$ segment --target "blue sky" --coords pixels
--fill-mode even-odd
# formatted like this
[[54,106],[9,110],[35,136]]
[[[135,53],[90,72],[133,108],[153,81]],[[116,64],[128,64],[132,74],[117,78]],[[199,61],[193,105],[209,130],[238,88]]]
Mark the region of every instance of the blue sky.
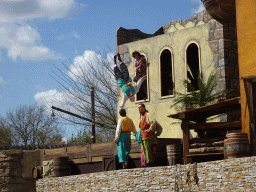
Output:
[[[79,58],[87,59],[91,56],[95,56],[99,52],[110,49],[115,53],[116,37],[115,38],[116,31],[119,27],[123,27],[127,29],[138,29],[145,33],[153,34],[158,28],[173,20],[182,19],[187,19],[191,17],[204,9],[203,5],[200,0],[184,0],[174,1],[166,0],[150,1],[142,0],[138,1],[132,0],[127,1],[107,0],[29,0],[0,0],[0,115],[4,115],[9,109],[13,109],[22,104],[33,103],[35,102],[46,105],[50,103],[50,98],[62,98],[62,93],[59,84],[49,75],[53,75],[54,65],[61,66],[60,60],[64,62],[68,61],[70,67]],[[71,136],[72,128],[70,132],[66,132],[66,137]],[[62,69],[63,71],[68,73],[68,70]],[[78,131],[73,128],[73,132]]]

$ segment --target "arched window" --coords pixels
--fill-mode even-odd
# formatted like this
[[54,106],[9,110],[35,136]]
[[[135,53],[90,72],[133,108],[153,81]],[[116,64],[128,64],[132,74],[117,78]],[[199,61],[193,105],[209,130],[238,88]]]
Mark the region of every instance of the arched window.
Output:
[[194,88],[195,90],[199,90],[198,83],[198,76],[200,71],[199,58],[199,49],[197,45],[198,44],[192,43],[187,47],[186,54],[186,64],[187,76],[187,80],[192,83],[193,88],[189,87],[187,88],[187,92],[191,92],[193,89]]
[[172,55],[169,49],[164,49],[161,54],[160,57],[160,61],[161,85],[161,97],[172,95],[173,95],[174,84],[173,81],[173,74],[172,59]]
[[[145,59],[144,60],[146,67],[146,69],[145,74],[141,74],[143,75],[147,75],[147,77],[142,84],[139,91],[136,95],[136,101],[147,100],[149,99],[148,83],[148,77],[149,79],[148,73],[147,58],[145,54],[141,53],[140,52],[141,58],[141,60]],[[136,76],[138,75],[136,72]],[[138,76],[141,77],[143,76]]]

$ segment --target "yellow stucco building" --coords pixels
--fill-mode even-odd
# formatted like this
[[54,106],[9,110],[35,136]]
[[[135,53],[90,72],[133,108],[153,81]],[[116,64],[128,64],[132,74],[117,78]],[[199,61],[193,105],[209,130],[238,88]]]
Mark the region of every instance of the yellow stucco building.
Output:
[[[133,30],[128,30],[121,27],[116,31],[117,43],[116,52],[120,53],[123,60],[127,65],[132,79],[135,75],[134,59],[132,56],[133,51],[138,51],[145,56],[148,66],[147,72],[148,76],[147,80],[148,86],[148,97],[146,101],[138,99],[134,102],[127,101],[125,107],[127,110],[127,116],[133,120],[138,131],[139,118],[138,103],[144,103],[148,111],[153,114],[156,119],[163,127],[163,132],[160,137],[165,138],[182,138],[182,132],[179,124],[173,124],[176,120],[166,117],[170,114],[176,113],[175,109],[170,107],[177,96],[174,91],[184,93],[188,92],[183,85],[183,81],[187,79],[196,81],[196,77],[199,71],[202,72],[207,79],[211,72],[215,72],[219,77],[217,91],[231,88],[239,90],[239,76],[237,56],[237,49],[235,24],[231,22],[227,25],[223,25],[215,20],[205,10],[188,19],[172,21],[161,27],[153,34],[147,34],[143,33],[137,29]],[[122,94],[119,89],[118,109],[120,104]],[[192,131],[192,135],[194,138],[197,134]],[[228,120],[222,116],[221,121]]]

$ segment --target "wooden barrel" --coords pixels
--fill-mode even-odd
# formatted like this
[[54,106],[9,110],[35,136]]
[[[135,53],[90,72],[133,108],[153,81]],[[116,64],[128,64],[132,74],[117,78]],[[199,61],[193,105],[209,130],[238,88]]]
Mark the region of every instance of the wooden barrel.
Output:
[[230,159],[235,158],[246,157],[250,156],[250,147],[248,139],[248,137],[247,133],[230,133],[228,134],[227,135],[227,148],[226,146],[227,158]]
[[70,175],[71,171],[71,169],[69,163],[69,157],[65,156],[61,157],[54,157],[53,162],[53,168],[54,176],[57,177],[66,176]]
[[32,171],[32,174],[33,178],[38,179],[42,178],[43,172],[43,167],[39,166],[35,167],[34,167]]
[[229,158],[227,156],[227,140],[229,139],[224,139],[224,147],[223,151],[224,159],[225,159]]
[[183,151],[182,144],[174,144],[172,145],[166,145],[167,156],[169,165],[182,164]]

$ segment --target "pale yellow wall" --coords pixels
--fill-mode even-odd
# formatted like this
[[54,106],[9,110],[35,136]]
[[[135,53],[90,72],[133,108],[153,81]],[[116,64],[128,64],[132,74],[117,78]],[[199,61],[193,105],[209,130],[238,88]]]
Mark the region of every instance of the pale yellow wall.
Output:
[[[169,31],[170,33],[149,38],[126,44],[128,47],[130,56],[132,61],[128,67],[131,77],[133,78],[135,74],[134,67],[134,60],[132,57],[132,52],[136,50],[146,55],[149,66],[149,73],[148,77],[149,87],[149,101],[144,102],[149,112],[153,114],[158,122],[163,126],[163,134],[159,137],[170,138],[182,138],[182,132],[179,124],[170,124],[173,122],[177,122],[177,120],[167,117],[167,115],[176,113],[174,110],[169,108],[173,102],[174,97],[164,98],[160,98],[160,77],[159,66],[160,60],[159,58],[162,50],[166,47],[170,48],[173,57],[175,90],[179,92],[185,93],[185,89],[183,85],[183,81],[186,77],[185,58],[185,53],[187,45],[191,42],[196,42],[199,46],[201,65],[202,72],[206,74],[207,77],[215,68],[213,60],[213,54],[208,43],[210,24],[205,24],[201,22],[196,26],[191,22],[184,27],[178,26],[170,26]],[[138,131],[139,118],[138,103],[127,101],[125,107],[127,110],[127,116],[133,120]],[[121,97],[119,98],[118,108],[120,103]],[[192,131],[193,138],[196,134]]]

